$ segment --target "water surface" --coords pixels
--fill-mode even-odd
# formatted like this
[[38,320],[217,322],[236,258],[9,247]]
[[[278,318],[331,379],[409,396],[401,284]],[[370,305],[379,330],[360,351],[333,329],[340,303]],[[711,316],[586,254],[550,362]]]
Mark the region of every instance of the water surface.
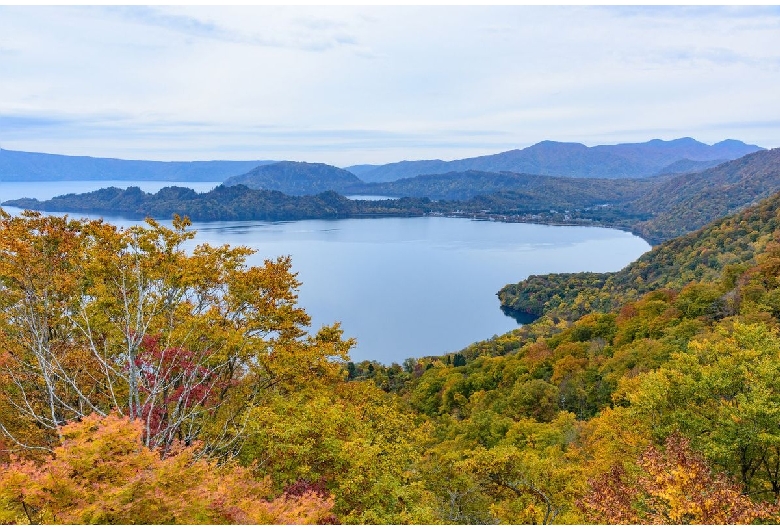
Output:
[[[507,283],[520,281],[531,274],[587,271],[600,272],[617,271],[651,248],[644,240],[625,232],[602,228],[503,223],[449,218],[428,217],[371,219],[315,220],[278,223],[260,222],[222,222],[194,223],[197,243],[245,245],[257,250],[249,262],[260,265],[263,259],[289,254],[302,284],[298,300],[312,318],[313,327],[340,321],[347,335],[356,338],[359,344],[352,352],[353,360],[374,359],[384,363],[401,362],[406,358],[447,353],[517,327],[517,322],[501,312],[496,292]],[[30,196],[43,199],[64,193],[90,191],[110,184],[104,183],[44,183],[0,183],[0,200]],[[140,182],[136,185],[149,192],[171,183]],[[217,183],[178,183],[206,191]],[[121,226],[131,223],[118,217],[103,217]],[[51,189],[59,184],[72,189],[64,191]],[[127,182],[112,185],[127,187]],[[5,208],[11,214],[17,209]]]

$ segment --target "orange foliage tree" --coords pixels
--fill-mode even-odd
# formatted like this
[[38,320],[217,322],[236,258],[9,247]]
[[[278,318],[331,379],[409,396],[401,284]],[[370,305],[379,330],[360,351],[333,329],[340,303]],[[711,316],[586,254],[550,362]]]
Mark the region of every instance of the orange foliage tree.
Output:
[[143,427],[141,422],[112,414],[105,417],[93,414],[60,429],[63,442],[42,462],[33,462],[13,457],[11,462],[0,467],[0,524],[308,524],[334,522],[332,497],[314,488],[302,488],[272,499],[269,480],[255,480],[247,469],[228,465],[218,467],[213,460],[195,458],[195,447],[174,446],[165,460],[158,451],[152,451],[142,443]]
[[766,503],[756,503],[742,493],[736,484],[723,474],[714,474],[705,460],[690,449],[688,440],[678,435],[672,435],[667,440],[664,452],[650,446],[638,460],[639,471],[637,476],[630,476],[622,466],[613,467],[611,471],[590,481],[590,493],[578,503],[591,522],[606,524],[746,524],[777,519],[779,506]]

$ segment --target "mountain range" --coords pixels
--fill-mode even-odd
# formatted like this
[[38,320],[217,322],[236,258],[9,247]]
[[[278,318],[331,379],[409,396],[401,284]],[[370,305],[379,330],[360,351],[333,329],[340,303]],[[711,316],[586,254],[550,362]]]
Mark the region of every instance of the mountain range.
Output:
[[[420,193],[412,198],[380,201],[351,201],[333,191],[296,197],[274,190],[222,185],[208,193],[198,194],[187,188],[164,188],[156,194],[146,194],[136,187],[120,190],[114,188],[80,195],[70,194],[42,202],[32,199],[6,201],[3,205],[50,211],[72,211],[160,217],[168,217],[176,213],[189,216],[194,220],[277,220],[394,215],[445,215],[524,222],[602,225],[628,229],[655,244],[686,233],[780,191],[780,149],[760,151],[700,172],[638,179],[591,179],[469,171],[442,175],[423,176],[398,181],[416,183]],[[270,178],[289,171],[320,177],[342,171],[330,166],[285,162],[258,173]],[[351,180],[347,171],[341,177]],[[305,199],[318,197],[317,203]]]
[[644,143],[630,143],[589,147],[579,143],[544,141],[523,149],[517,149],[497,154],[451,161],[433,160],[405,161],[381,165],[358,165],[345,168],[367,182],[385,182],[426,174],[438,174],[471,170],[498,172],[502,171],[553,176],[612,178],[644,177],[679,172],[679,165],[688,165],[683,171],[694,169],[704,169],[708,164],[715,165],[721,162],[735,159],[763,148],[753,145],[749,145],[737,140],[725,140],[709,146],[690,137],[667,141],[655,139]]
[[[406,161],[382,165],[358,165],[344,168],[363,182],[385,182],[427,174],[440,174],[465,171],[508,172],[540,175],[599,178],[630,178],[702,170],[762,149],[736,140],[725,140],[710,146],[687,137],[669,141],[653,140],[647,142],[587,147],[583,144],[545,141],[523,149],[517,149],[497,154],[451,161],[432,160]],[[170,162],[115,159],[0,150],[0,181],[96,180],[222,181],[252,172],[256,167],[278,162],[269,160]],[[284,184],[278,178],[285,179],[283,172],[276,177],[260,172],[255,176],[278,187]],[[315,178],[317,185],[308,189],[304,186],[293,193],[319,193],[326,180]],[[294,177],[302,175],[300,167],[287,175]],[[335,181],[346,184],[346,175],[341,174]]]
[[100,158],[85,156],[71,156],[0,149],[0,181],[23,181],[114,180],[143,181],[149,180],[168,181],[209,181],[220,182],[225,179],[271,162],[263,160],[245,161],[214,161],[170,162]]

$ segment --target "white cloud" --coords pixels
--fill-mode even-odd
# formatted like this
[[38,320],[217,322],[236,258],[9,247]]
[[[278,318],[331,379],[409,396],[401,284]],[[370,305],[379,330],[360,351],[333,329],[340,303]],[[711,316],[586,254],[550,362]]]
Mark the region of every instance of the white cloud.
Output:
[[346,164],[420,158],[459,158],[519,147],[547,139],[594,144],[689,136],[711,143],[729,137],[771,147],[780,145],[775,125],[780,118],[780,102],[774,93],[780,84],[780,12],[774,8],[713,8],[507,7],[310,7],[0,8],[0,126],[0,144],[9,149],[156,159],[294,159]]

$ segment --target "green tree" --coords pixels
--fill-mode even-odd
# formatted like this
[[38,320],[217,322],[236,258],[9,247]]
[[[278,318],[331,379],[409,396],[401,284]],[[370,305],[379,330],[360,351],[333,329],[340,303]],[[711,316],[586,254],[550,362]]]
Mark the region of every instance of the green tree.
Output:
[[694,449],[700,451],[720,471],[724,471],[738,480],[746,493],[761,498],[780,499],[780,349],[780,337],[763,323],[745,324],[735,322],[730,327],[720,326],[710,336],[692,341],[686,351],[675,354],[670,361],[658,370],[642,375],[634,381],[625,381],[620,391],[630,403],[630,408],[652,427],[656,439],[662,439],[677,431],[692,440]]

